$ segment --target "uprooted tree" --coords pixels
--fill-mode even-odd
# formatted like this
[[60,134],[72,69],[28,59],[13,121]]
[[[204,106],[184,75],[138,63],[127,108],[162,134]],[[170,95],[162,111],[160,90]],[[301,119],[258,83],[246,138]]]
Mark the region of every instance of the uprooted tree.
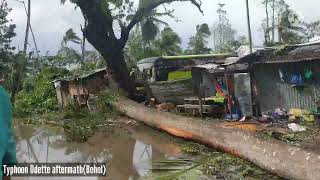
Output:
[[[130,94],[134,94],[135,90],[134,84],[130,79],[129,73],[124,58],[124,48],[128,40],[130,32],[134,26],[150,14],[161,5],[165,5],[174,2],[190,2],[198,8],[201,13],[201,0],[148,0],[144,2],[143,6],[135,7],[134,0],[70,0],[71,2],[76,4],[81,10],[84,17],[87,21],[86,25],[82,30],[84,35],[87,39],[100,53],[106,61],[108,69],[112,75],[113,79],[118,83],[119,87]],[[60,0],[63,3],[67,0]],[[169,11],[165,8],[166,11]]]

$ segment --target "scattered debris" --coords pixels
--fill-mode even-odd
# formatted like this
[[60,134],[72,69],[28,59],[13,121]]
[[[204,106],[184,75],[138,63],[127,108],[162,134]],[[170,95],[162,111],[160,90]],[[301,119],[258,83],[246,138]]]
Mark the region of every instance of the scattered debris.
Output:
[[271,117],[266,115],[262,115],[261,117],[257,118],[257,121],[261,123],[268,123],[272,122],[272,118]]
[[295,123],[292,123],[288,124],[289,129],[290,129],[294,132],[301,132],[306,131],[306,127],[299,125]]
[[289,120],[298,121],[300,120],[310,122],[314,122],[315,120],[314,115],[309,112],[308,110],[296,109],[291,109],[288,114],[289,116]]
[[252,132],[262,131],[265,130],[265,127],[259,123],[253,122],[228,122],[224,123],[221,123],[220,126],[224,128],[228,128],[244,130]]
[[275,119],[286,119],[288,117],[287,114],[287,110],[279,108],[275,109],[272,113],[272,118]]
[[157,110],[160,111],[164,111],[169,112],[175,109],[176,106],[172,103],[161,103],[163,104],[156,105]]

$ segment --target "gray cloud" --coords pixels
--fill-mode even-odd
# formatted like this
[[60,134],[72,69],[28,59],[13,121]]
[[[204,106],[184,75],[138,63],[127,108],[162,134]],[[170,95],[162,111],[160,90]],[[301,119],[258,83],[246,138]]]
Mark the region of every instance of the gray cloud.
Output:
[[[32,26],[40,49],[42,53],[49,51],[53,53],[57,51],[60,47],[60,43],[64,33],[67,29],[72,28],[80,35],[81,33],[80,26],[83,22],[83,18],[79,9],[75,9],[73,4],[69,3],[65,5],[61,5],[59,0],[32,0]],[[227,4],[225,9],[228,11],[228,16],[233,27],[237,30],[239,35],[247,35],[245,0],[203,0],[203,4],[204,16],[193,6],[189,3],[173,3],[167,7],[169,7],[175,10],[174,15],[181,21],[177,22],[172,19],[164,18],[170,25],[183,39],[183,46],[186,47],[188,40],[195,32],[195,25],[203,23],[207,23],[210,25],[217,21],[216,11],[218,2],[223,2]],[[320,1],[316,0],[287,0],[287,3],[306,21],[320,19],[320,14],[318,8],[320,5]],[[10,17],[17,26],[17,36],[14,40],[13,44],[21,49],[23,45],[26,18],[23,5],[12,0],[8,0],[10,7],[14,10],[10,13]],[[261,28],[261,22],[264,17],[264,9],[261,0],[250,0],[251,16],[251,20],[253,35],[253,40],[255,45],[261,45],[263,40],[263,34]],[[72,46],[78,48],[77,44]]]

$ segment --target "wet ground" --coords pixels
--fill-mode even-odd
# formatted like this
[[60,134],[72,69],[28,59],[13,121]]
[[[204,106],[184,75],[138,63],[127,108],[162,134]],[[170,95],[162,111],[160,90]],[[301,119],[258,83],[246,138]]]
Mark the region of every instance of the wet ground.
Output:
[[[198,164],[194,162],[200,162],[200,159],[207,159],[213,154],[210,152],[201,155],[196,153],[192,154],[186,152],[191,149],[191,153],[198,150],[192,150],[194,146],[187,147],[184,141],[164,134],[142,125],[130,125],[126,124],[122,126],[115,126],[111,128],[103,128],[92,137],[85,143],[81,143],[67,142],[63,129],[56,127],[25,125],[16,125],[15,128],[17,143],[17,157],[19,162],[63,163],[78,162],[102,162],[107,164],[107,177],[67,177],[63,178],[41,177],[21,177],[12,179],[111,179],[117,180],[150,179],[159,179],[159,177],[165,177],[161,179],[169,179],[177,177],[182,174],[182,179],[243,179],[237,176],[230,176],[230,174],[241,174],[249,170],[249,175],[255,173],[256,167],[252,168],[247,162],[244,167],[242,160],[235,160],[231,157],[222,153],[217,154],[218,158],[211,160],[213,164],[220,166],[229,162],[229,166],[226,172],[216,173],[216,167],[206,164],[206,168],[199,168]],[[180,169],[181,167],[192,170],[192,172],[182,172],[170,177],[164,176],[168,170],[164,164],[170,164],[170,169]],[[269,179],[273,176],[258,169],[258,174]],[[228,172],[227,174],[222,174]]]
[[[109,128],[97,133],[85,143],[77,143],[67,142],[64,134],[63,129],[54,127],[39,127],[31,125],[16,125],[17,152],[17,157],[19,162],[39,162],[43,163],[82,162],[107,162],[107,176],[99,179],[112,179],[119,180],[134,179],[138,179],[142,177],[147,176],[152,168],[152,162],[159,160],[165,160],[177,158],[192,158],[182,153],[181,147],[172,141],[157,135],[149,128],[143,126],[128,128]],[[34,178],[17,178],[20,179],[36,179]],[[98,179],[98,178],[82,178],[85,179]],[[65,178],[68,179],[80,179],[78,178]],[[43,179],[43,177],[37,179]]]

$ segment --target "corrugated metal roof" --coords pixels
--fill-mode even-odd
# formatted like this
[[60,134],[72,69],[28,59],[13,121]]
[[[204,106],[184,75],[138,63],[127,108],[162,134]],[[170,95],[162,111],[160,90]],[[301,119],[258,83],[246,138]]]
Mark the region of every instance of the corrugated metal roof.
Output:
[[106,71],[106,68],[102,68],[100,69],[96,69],[88,73],[81,75],[76,75],[71,77],[61,78],[57,79],[51,82],[66,81],[70,81],[79,79],[83,79],[91,76],[97,73],[99,73],[103,71]]
[[230,57],[226,59],[224,64],[222,64],[222,66],[226,66],[234,64],[238,62],[240,58],[238,57]]
[[100,68],[102,69],[97,69],[89,73],[85,74],[79,76],[78,79],[81,79],[86,78],[100,72],[105,71],[106,71],[106,68]]
[[317,43],[301,44],[295,45],[285,46],[281,49],[277,48],[268,48],[259,50],[253,53],[243,57],[237,62],[239,63],[260,64],[282,63],[300,62],[307,61],[320,60],[320,45],[317,41]]
[[138,62],[137,64],[151,63],[155,63],[156,61],[160,59],[160,57],[149,57],[151,58],[146,58],[139,61]]
[[194,68],[209,69],[216,69],[220,66],[217,64],[210,63],[206,64],[194,66]]
[[218,58],[216,59],[227,58],[233,56],[237,55],[236,54],[228,53],[221,53],[219,54],[208,54],[192,55],[188,55],[174,56],[170,56],[152,57],[148,58],[138,61],[138,64],[150,63],[154,63],[159,60],[161,59],[164,60],[179,60],[196,59],[207,59],[214,58],[212,59]]

